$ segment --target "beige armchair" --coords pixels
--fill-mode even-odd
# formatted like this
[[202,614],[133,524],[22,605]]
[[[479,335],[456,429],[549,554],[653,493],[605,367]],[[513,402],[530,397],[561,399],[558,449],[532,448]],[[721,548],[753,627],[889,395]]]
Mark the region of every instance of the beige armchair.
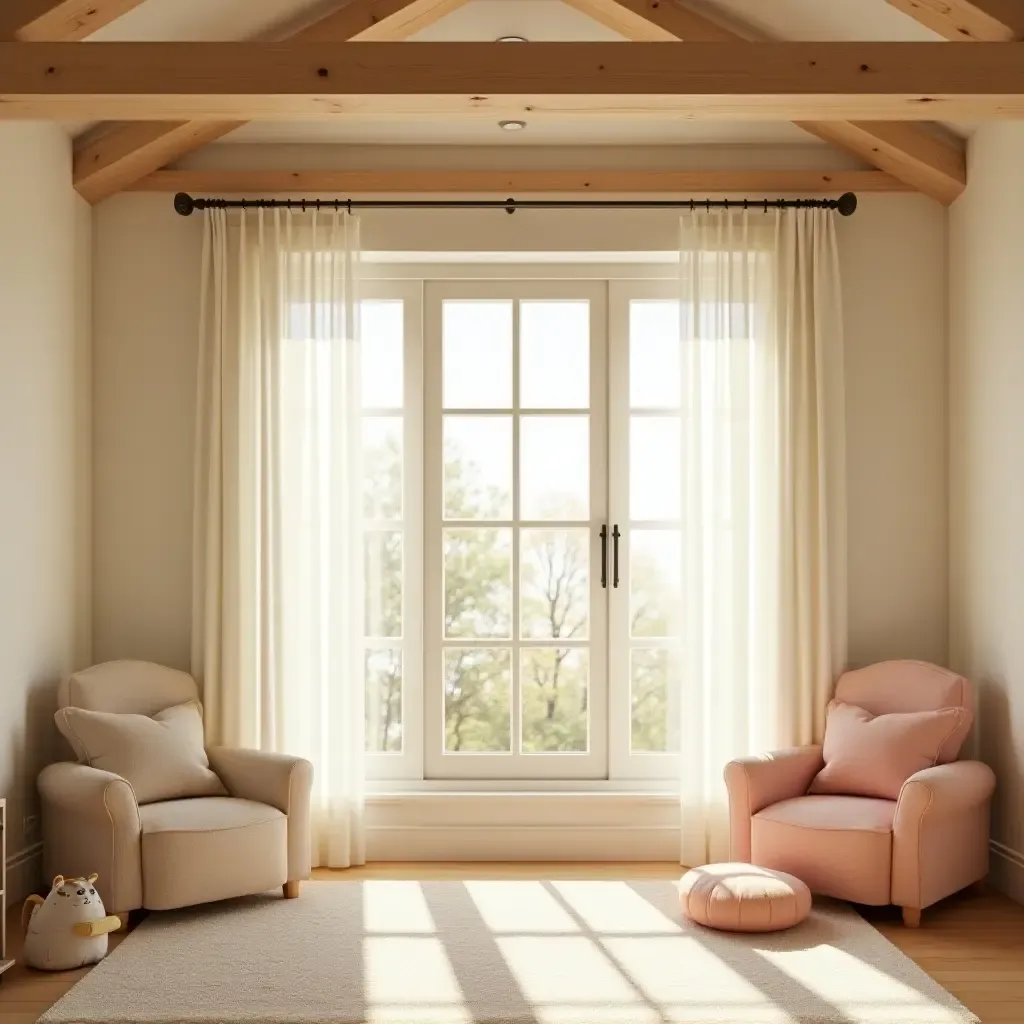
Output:
[[[948,757],[940,751],[939,763],[914,774],[903,785],[897,800],[838,795],[808,795],[809,785],[823,767],[822,746],[807,746],[733,761],[724,770],[730,804],[731,860],[789,872],[804,881],[813,892],[867,905],[900,905],[907,926],[918,926],[922,909],[986,876],[989,862],[989,818],[996,777],[988,766],[978,761],[955,760],[959,740]],[[955,707],[973,708],[970,683],[956,673],[920,661],[891,661],[844,674],[836,685],[835,699],[864,708],[874,715]]]
[[[169,909],[283,888],[285,897],[298,896],[300,881],[309,877],[311,865],[309,812],[313,767],[303,758],[215,746],[206,752],[228,795],[169,800],[138,805],[134,789],[125,778],[79,763],[50,764],[40,775],[45,875],[85,876],[97,871],[104,906],[123,917],[134,909]],[[199,698],[196,682],[188,674],[145,662],[119,661],[99,665],[72,676],[59,690],[59,706],[147,716]]]

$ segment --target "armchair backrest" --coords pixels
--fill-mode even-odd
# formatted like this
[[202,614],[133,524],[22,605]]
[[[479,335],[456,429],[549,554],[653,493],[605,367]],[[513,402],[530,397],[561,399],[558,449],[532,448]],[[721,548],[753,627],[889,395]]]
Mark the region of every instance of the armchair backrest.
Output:
[[60,708],[71,706],[89,710],[150,716],[169,707],[199,699],[199,692],[194,679],[187,673],[144,661],[122,660],[100,664],[74,674],[59,687],[58,704]]
[[836,685],[834,699],[863,708],[874,715],[933,710],[959,706],[967,711],[960,726],[947,739],[940,750],[939,763],[946,763],[955,759],[973,722],[973,696],[970,681],[955,672],[927,662],[908,660],[894,660],[843,673]]

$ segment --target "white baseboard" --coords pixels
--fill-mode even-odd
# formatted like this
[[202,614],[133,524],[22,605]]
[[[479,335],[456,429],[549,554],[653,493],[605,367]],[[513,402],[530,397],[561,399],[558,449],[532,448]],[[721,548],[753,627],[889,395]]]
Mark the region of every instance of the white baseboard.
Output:
[[991,857],[990,862],[990,881],[998,889],[1019,903],[1024,904],[1024,854],[996,840],[990,840]]
[[29,894],[38,890],[41,881],[42,859],[42,841],[32,844],[8,856],[6,864],[6,877],[7,881],[6,902],[7,907],[19,905]]

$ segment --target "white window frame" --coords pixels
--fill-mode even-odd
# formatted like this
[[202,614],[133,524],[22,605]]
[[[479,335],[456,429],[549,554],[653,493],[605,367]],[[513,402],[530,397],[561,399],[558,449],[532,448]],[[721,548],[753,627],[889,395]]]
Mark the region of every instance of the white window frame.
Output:
[[[425,427],[424,494],[425,596],[424,645],[425,779],[462,779],[588,780],[607,779],[607,667],[606,662],[607,606],[600,584],[600,527],[607,522],[606,399],[607,286],[604,281],[500,280],[484,282],[427,281],[425,287]],[[488,524],[512,529],[589,527],[591,599],[588,639],[585,643],[516,640],[520,580],[519,549],[514,532],[512,571],[513,640],[443,641],[442,490],[442,308],[444,300],[503,299],[514,302],[513,407],[509,410],[457,410],[462,415],[513,415],[513,518]],[[519,425],[524,415],[580,415],[580,410],[519,410],[518,304],[517,300],[586,299],[590,304],[590,513],[588,521],[528,521],[519,519]],[[525,647],[582,646],[589,651],[589,741],[587,753],[515,754],[520,722],[518,651]],[[442,653],[444,646],[512,649],[511,700],[513,753],[445,753],[444,748],[444,687]]]
[[[633,298],[676,298],[678,267],[668,260],[648,264],[557,261],[551,263],[385,262],[368,264],[360,298],[402,299],[405,313],[404,496],[403,690],[402,699],[403,745],[402,754],[367,754],[367,776],[371,793],[518,792],[673,792],[679,768],[679,756],[629,753],[630,717],[629,644],[622,639],[628,632],[629,529],[628,510],[628,404],[629,400],[628,303]],[[518,290],[523,283],[540,285],[566,297],[576,285],[603,292],[605,356],[592,359],[592,367],[602,374],[605,416],[598,416],[592,403],[591,459],[605,479],[606,515],[592,506],[593,572],[599,572],[601,523],[620,524],[620,590],[611,588],[611,540],[609,536],[609,580],[605,623],[606,645],[599,644],[598,626],[591,626],[591,668],[604,664],[606,760],[603,769],[578,777],[561,770],[540,769],[530,775],[499,775],[476,770],[455,774],[428,762],[425,742],[430,696],[425,670],[429,658],[440,664],[440,627],[432,644],[425,627],[425,491],[430,488],[423,469],[429,434],[425,401],[431,390],[430,374],[438,374],[432,390],[440,397],[440,360],[427,352],[425,292],[434,288],[464,294],[480,283],[487,292]],[[442,704],[435,701],[434,712],[440,729]],[[527,755],[540,761],[561,755]],[[439,445],[440,413],[435,418]],[[595,423],[603,440],[594,439]],[[592,673],[592,700],[597,691]],[[438,669],[435,686],[442,686]]]
[[[362,415],[394,415],[401,413],[403,417],[403,486],[401,527],[403,535],[402,638],[393,642],[366,640],[366,646],[392,646],[402,651],[402,692],[401,696],[402,748],[400,753],[366,752],[366,777],[371,780],[396,780],[422,778],[423,750],[422,708],[423,696],[423,572],[423,284],[413,280],[372,280],[361,284],[359,300],[400,300],[403,304],[403,409],[363,408]],[[363,345],[373,344],[371,339],[363,339]],[[388,524],[374,522],[373,529]]]
[[[658,648],[666,645],[630,637],[630,551],[631,523],[629,502],[630,480],[630,429],[632,412],[630,406],[630,303],[635,300],[678,300],[678,287],[673,280],[609,280],[609,472],[610,486],[609,520],[620,529],[619,571],[620,586],[609,591],[609,699],[610,721],[623,727],[612,729],[610,737],[609,777],[613,779],[653,781],[678,778],[681,756],[677,753],[632,753],[631,748],[631,689],[630,658],[633,648]],[[636,415],[683,415],[680,408],[644,409]],[[643,527],[685,528],[681,521],[643,521]]]

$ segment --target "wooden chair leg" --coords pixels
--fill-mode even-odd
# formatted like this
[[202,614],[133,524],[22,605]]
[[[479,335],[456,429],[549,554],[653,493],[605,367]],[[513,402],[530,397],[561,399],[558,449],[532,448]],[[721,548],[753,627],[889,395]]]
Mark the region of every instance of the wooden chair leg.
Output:
[[902,907],[902,912],[903,922],[906,927],[911,928],[916,928],[920,926],[921,918],[921,908]]
[[119,912],[114,915],[120,920],[120,925],[117,931],[127,931],[129,924],[130,917],[129,912]]
[[285,899],[294,899],[299,897],[300,893],[300,888],[301,882],[298,880],[290,880],[283,884],[283,894]]

